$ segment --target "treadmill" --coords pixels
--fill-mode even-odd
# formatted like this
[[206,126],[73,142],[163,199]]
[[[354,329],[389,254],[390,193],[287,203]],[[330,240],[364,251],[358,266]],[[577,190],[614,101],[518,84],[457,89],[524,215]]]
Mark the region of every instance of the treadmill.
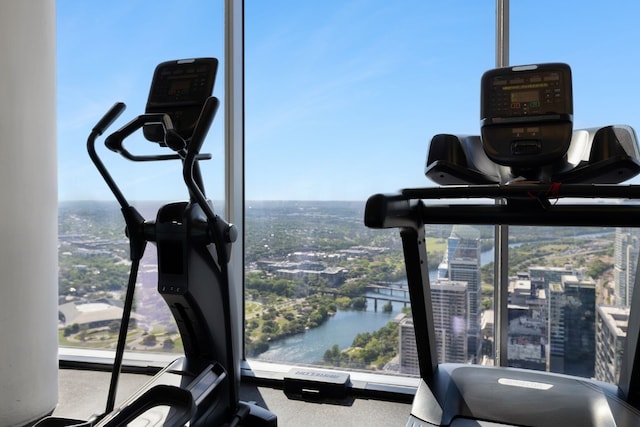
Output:
[[[364,219],[365,226],[376,229],[397,228],[402,240],[419,363],[420,381],[406,427],[501,427],[514,426],[539,427],[558,426],[607,427],[640,425],[640,292],[634,292],[619,383],[615,385],[573,376],[501,366],[485,366],[457,363],[439,363],[425,240],[425,224],[465,224],[506,226],[511,225],[640,227],[640,204],[617,204],[618,199],[640,200],[640,185],[619,185],[640,173],[640,158],[636,136],[631,127],[618,125],[574,130],[570,67],[562,62],[499,68],[483,74],[481,93],[481,135],[440,134],[432,137],[424,173],[439,186],[404,189],[395,194],[375,194],[367,200]],[[478,203],[478,199],[494,199],[494,204]],[[636,289],[640,289],[640,276],[636,274]],[[593,198],[605,201],[594,205]]]

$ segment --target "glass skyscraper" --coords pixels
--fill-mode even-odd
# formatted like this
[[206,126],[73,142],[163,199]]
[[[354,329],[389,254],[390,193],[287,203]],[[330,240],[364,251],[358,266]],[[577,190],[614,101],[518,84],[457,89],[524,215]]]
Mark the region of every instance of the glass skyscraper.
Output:
[[[466,283],[467,308],[466,313],[467,348],[468,361],[478,362],[481,351],[481,267],[481,246],[480,233],[477,228],[467,225],[454,225],[447,242],[447,248],[443,260],[438,269],[438,279],[447,279],[453,282],[462,282]],[[437,308],[434,302],[434,310]]]

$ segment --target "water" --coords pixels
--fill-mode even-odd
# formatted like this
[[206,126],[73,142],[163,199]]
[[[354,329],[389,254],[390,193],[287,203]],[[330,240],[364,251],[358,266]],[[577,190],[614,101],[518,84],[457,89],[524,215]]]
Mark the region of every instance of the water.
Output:
[[[294,363],[313,364],[322,360],[325,351],[337,344],[341,350],[348,348],[357,334],[365,332],[373,332],[383,327],[400,313],[405,304],[392,302],[393,308],[392,313],[382,313],[382,306],[387,302],[378,300],[378,312],[374,311],[374,300],[368,299],[367,311],[339,311],[319,327],[308,330],[304,333],[296,335],[270,343],[270,349],[256,357],[260,360]],[[481,254],[481,265],[493,261],[493,248]],[[435,280],[437,270],[429,271],[431,280]],[[393,298],[402,298],[399,292],[395,292]],[[375,297],[377,293],[369,293],[368,296]]]
[[378,302],[378,311],[373,311],[373,301],[370,300],[366,311],[339,311],[318,327],[308,330],[304,333],[270,343],[270,349],[257,357],[259,360],[311,364],[321,361],[325,351],[329,349],[336,343],[342,351],[350,346],[357,333],[374,332],[384,326],[402,311],[403,303],[393,303],[394,310],[390,313],[382,313],[383,302]]
[[[393,302],[393,313],[382,313],[382,307],[386,301],[378,301],[378,312],[374,311],[374,305],[373,300],[369,299],[366,311],[339,311],[327,321],[317,328],[311,329],[302,334],[296,335],[271,343],[268,351],[259,355],[257,359],[284,362],[311,364],[321,361],[324,353],[336,343],[341,350],[348,348],[358,333],[375,331],[384,326],[401,312],[404,304]],[[481,266],[494,261],[494,248],[481,253]],[[436,279],[437,272],[434,268],[429,274],[432,281]],[[512,248],[521,245],[516,243],[508,246]],[[394,298],[401,298],[399,293],[394,293]],[[376,297],[376,293],[371,293],[367,296]],[[608,233],[597,233],[603,235]]]

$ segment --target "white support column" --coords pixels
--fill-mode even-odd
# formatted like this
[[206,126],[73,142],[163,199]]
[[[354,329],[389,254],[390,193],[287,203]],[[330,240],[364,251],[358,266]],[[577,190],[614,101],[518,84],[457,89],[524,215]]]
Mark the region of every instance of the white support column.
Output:
[[50,413],[57,403],[57,213],[56,82],[55,53],[55,0],[2,0],[0,4],[0,426],[23,425]]
[[236,335],[236,343],[235,353],[239,358],[243,358],[244,338],[244,291],[243,287],[244,265],[244,0],[225,0],[225,52],[224,56],[225,78],[225,97],[224,102],[225,118],[225,215],[227,220],[235,225],[239,234],[238,240],[233,245],[229,270],[231,285],[232,316],[237,316],[234,322],[239,326]]

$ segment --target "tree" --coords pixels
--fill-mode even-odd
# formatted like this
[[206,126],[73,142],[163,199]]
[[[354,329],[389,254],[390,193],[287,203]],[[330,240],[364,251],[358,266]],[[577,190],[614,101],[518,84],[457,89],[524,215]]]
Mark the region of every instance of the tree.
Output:
[[268,320],[263,323],[262,328],[261,328],[263,333],[269,335],[273,335],[277,333],[279,329],[279,325],[273,320]]
[[600,259],[596,259],[591,262],[588,267],[586,272],[588,276],[593,278],[597,278],[603,274],[607,269],[612,267]]
[[119,331],[121,322],[119,320],[115,320],[111,322],[110,322],[108,327],[110,332],[112,332],[116,333]]
[[352,342],[352,347],[359,347],[363,348],[371,338],[371,334],[367,332],[363,332],[365,333],[358,333],[355,337]]
[[157,340],[156,336],[152,334],[149,334],[145,336],[142,341],[142,344],[146,346],[154,346],[157,344]]
[[173,340],[169,338],[166,338],[163,343],[163,350],[169,352],[170,352],[175,348],[175,344]]
[[387,303],[383,305],[383,313],[391,313],[393,310],[393,306],[391,301],[387,301]]
[[374,332],[370,333],[366,332],[357,334],[352,343],[350,348],[344,351],[340,351],[336,344],[324,353],[323,360],[327,363],[331,363],[337,366],[350,366],[355,368],[359,368],[374,365],[379,369],[382,367],[396,355],[398,351],[398,324],[390,321],[387,325]]
[[365,297],[358,297],[352,299],[352,308],[356,310],[365,310],[367,306],[367,301]]
[[338,345],[334,344],[331,348],[326,350],[323,356],[323,361],[328,362],[326,363],[334,364],[340,360],[340,355],[341,353]]
[[64,328],[64,336],[66,337],[79,332],[80,328],[78,324],[76,323],[73,324],[68,326]]

